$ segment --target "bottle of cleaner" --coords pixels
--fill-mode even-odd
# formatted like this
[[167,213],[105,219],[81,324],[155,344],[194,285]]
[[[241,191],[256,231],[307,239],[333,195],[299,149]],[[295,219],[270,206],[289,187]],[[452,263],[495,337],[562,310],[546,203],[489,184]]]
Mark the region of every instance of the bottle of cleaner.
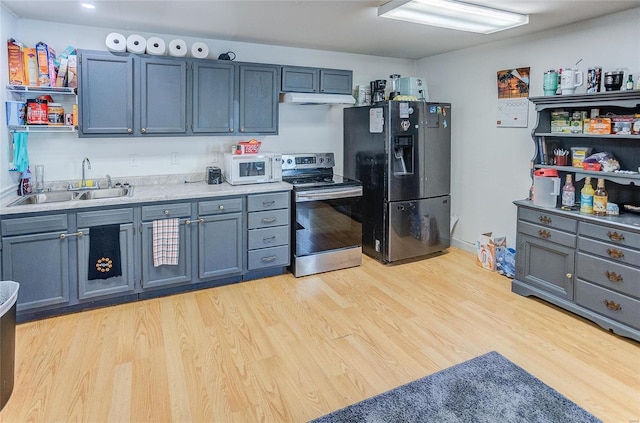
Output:
[[591,178],[586,176],[584,185],[581,191],[580,212],[586,214],[593,214],[593,199],[595,192],[591,183]]
[[561,208],[564,210],[571,210],[575,204],[575,188],[572,183],[572,177],[571,173],[566,175],[566,180],[565,184],[562,189],[562,204]]
[[597,184],[597,188],[594,194],[593,201],[593,213],[598,216],[605,216],[607,208],[608,194],[605,188],[605,182],[603,178],[598,178]]

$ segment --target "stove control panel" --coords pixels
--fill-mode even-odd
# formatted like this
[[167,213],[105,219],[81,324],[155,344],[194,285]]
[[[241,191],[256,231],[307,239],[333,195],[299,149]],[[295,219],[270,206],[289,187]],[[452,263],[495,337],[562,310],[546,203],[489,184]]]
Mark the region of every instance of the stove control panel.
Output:
[[295,154],[282,154],[282,170],[299,169],[309,169],[328,168],[332,168],[335,166],[334,153],[299,153]]

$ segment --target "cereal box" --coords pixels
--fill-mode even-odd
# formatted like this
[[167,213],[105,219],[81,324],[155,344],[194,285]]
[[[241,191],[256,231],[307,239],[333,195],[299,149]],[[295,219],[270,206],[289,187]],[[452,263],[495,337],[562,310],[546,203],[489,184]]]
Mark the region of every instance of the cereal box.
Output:
[[26,85],[25,68],[24,70],[23,48],[22,44],[17,42],[12,38],[7,41],[8,57],[9,83],[11,85]]
[[38,72],[37,59],[36,49],[32,47],[25,47],[23,50],[24,63],[26,80],[25,81],[25,85],[32,86],[39,86]]
[[[35,47],[37,55],[39,86],[52,86],[51,81],[51,76],[52,72],[51,66],[53,69],[53,61],[55,58],[55,51],[46,44],[42,42],[38,42]],[[55,77],[53,80],[53,86],[55,86]]]

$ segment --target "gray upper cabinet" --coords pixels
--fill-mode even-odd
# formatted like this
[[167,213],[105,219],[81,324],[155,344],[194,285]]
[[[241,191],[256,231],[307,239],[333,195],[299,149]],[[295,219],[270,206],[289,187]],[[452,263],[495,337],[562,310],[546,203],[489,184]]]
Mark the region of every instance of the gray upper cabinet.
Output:
[[288,92],[314,93],[333,94],[352,94],[352,71],[348,70],[331,69],[289,66],[283,66],[281,72],[281,92]]
[[140,105],[135,108],[140,110],[140,121],[139,128],[141,134],[186,134],[187,64],[186,60],[169,58],[154,58],[142,57],[140,61],[140,97]]
[[278,134],[278,95],[279,67],[274,65],[241,64],[238,68],[239,72],[239,132],[245,134],[257,133],[268,134]]
[[80,51],[79,104],[79,136],[91,136],[100,135],[107,136],[132,134],[134,125],[133,108],[133,85],[134,65],[132,56],[124,55],[117,55],[101,52],[84,52]]
[[213,61],[193,61],[192,115],[192,133],[210,133],[229,134],[234,132],[234,104],[235,80],[235,64],[221,63]]

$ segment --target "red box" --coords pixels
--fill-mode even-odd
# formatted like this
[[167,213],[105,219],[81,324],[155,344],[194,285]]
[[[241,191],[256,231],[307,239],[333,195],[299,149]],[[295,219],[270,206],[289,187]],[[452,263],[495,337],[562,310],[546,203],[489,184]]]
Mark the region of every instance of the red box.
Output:
[[594,163],[588,162],[590,163],[584,163],[583,161],[582,166],[583,170],[600,171],[601,169],[601,165],[602,164],[593,162]]
[[241,150],[241,154],[257,154],[259,151],[261,143],[259,141],[252,139],[253,140],[240,142],[238,144]]

